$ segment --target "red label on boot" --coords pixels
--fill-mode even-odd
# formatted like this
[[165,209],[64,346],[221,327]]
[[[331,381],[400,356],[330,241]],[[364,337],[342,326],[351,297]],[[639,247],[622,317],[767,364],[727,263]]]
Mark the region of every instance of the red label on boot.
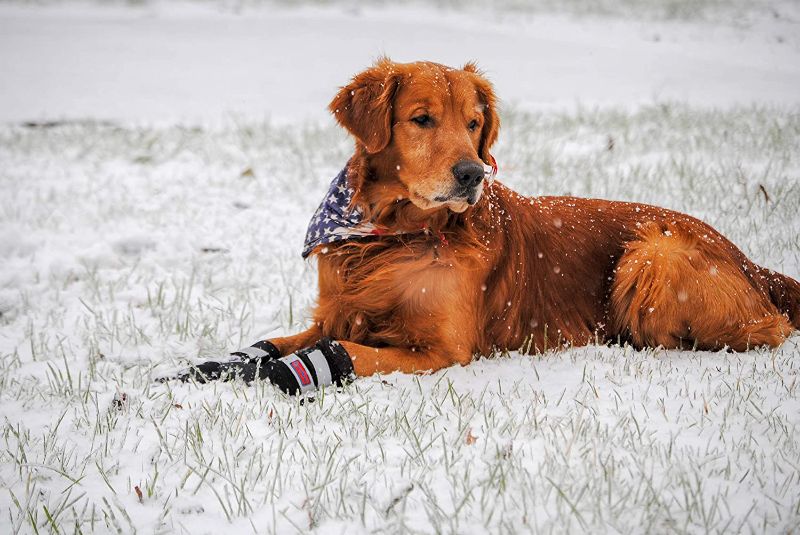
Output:
[[292,368],[296,374],[302,386],[306,386],[310,384],[311,380],[309,375],[302,361],[298,359],[291,362],[290,364]]

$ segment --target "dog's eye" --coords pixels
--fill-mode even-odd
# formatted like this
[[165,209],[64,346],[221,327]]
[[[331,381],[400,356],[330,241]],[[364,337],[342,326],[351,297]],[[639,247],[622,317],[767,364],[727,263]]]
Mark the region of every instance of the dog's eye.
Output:
[[474,119],[468,124],[468,129],[471,131],[475,131],[478,125],[478,121]]
[[427,114],[423,114],[412,118],[412,121],[416,123],[419,127],[428,127],[433,125],[433,121],[431,117]]

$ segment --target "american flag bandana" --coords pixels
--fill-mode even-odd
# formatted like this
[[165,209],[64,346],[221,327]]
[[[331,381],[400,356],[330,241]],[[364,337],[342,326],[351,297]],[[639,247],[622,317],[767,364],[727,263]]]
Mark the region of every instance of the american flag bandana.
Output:
[[375,225],[369,222],[363,222],[363,213],[356,207],[352,209],[349,208],[354,192],[347,182],[347,167],[334,178],[325,197],[312,218],[309,224],[305,239],[302,257],[307,258],[314,248],[320,245],[346,240],[355,237],[378,235],[383,233]]

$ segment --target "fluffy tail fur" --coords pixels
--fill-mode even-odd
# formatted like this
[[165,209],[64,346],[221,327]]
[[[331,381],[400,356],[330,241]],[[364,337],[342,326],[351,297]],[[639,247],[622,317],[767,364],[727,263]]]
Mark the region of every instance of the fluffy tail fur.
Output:
[[770,273],[770,282],[769,287],[771,300],[781,312],[787,315],[795,329],[800,330],[800,282],[782,274],[777,272]]

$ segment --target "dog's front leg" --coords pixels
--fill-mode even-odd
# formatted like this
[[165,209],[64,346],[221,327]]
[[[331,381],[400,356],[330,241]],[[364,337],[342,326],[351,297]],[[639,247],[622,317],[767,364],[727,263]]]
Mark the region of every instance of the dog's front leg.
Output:
[[296,335],[262,341],[233,353],[234,359],[225,362],[209,361],[193,367],[179,378],[184,381],[192,378],[201,382],[209,380],[239,377],[248,382],[258,379],[267,380],[289,394],[301,394],[332,384],[342,385],[356,376],[369,376],[379,373],[401,372],[406,373],[430,373],[455,364],[467,365],[472,359],[472,352],[460,345],[431,347],[424,351],[415,349],[391,347],[374,348],[348,341],[336,341],[320,336],[320,329],[315,326]]
[[309,329],[291,336],[274,338],[267,341],[276,347],[282,356],[288,355],[294,353],[299,350],[310,346],[318,341],[322,336],[322,332],[315,322]]
[[370,347],[346,341],[340,341],[341,346],[345,349],[351,358],[355,374],[359,376],[370,376],[378,373],[383,374],[397,371],[405,373],[430,373],[456,364],[467,365],[472,359],[472,353],[467,349],[459,346],[431,348],[424,351],[413,349],[389,347],[377,348]]

